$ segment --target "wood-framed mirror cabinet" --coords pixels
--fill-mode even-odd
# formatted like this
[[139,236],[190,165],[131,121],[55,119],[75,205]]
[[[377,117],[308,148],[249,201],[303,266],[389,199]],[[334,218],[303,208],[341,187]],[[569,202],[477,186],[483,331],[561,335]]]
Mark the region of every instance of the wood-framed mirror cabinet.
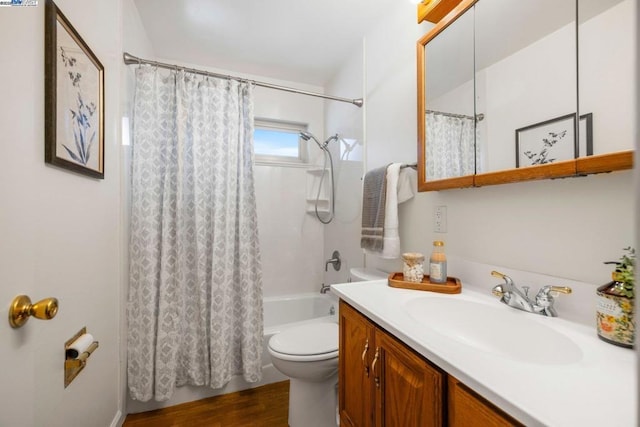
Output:
[[[634,120],[633,80],[635,43],[634,0],[541,0],[534,2],[514,2],[510,0],[464,0],[417,42],[418,186],[419,192],[584,175],[628,169],[633,168]],[[509,5],[527,10],[510,10]]]

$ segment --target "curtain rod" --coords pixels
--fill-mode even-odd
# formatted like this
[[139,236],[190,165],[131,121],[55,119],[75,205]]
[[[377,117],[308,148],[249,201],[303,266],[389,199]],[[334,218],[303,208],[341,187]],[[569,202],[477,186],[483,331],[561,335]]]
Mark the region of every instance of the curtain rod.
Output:
[[[426,110],[425,113],[432,113],[434,114],[457,118],[463,118],[474,119],[474,117],[472,116],[457,114],[443,112],[439,111],[431,110]],[[484,114],[480,113],[476,115],[475,120],[478,121],[482,121],[484,118]]]
[[268,83],[222,74],[206,71],[165,63],[149,60],[139,58],[124,51],[123,58],[125,65],[140,64],[147,64],[162,68],[178,70],[206,76],[221,78],[251,83],[257,86],[316,97],[343,102],[354,104],[358,107],[362,107],[363,103],[363,98],[351,99],[327,95]]

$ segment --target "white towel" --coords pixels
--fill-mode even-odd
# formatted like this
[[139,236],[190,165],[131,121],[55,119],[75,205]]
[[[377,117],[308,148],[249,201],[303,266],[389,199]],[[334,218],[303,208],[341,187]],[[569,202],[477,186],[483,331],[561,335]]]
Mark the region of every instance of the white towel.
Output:
[[385,216],[384,221],[383,247],[382,252],[376,252],[365,249],[365,253],[387,259],[400,259],[401,253],[399,231],[398,208],[398,204],[410,199],[415,196],[415,190],[417,186],[416,171],[410,168],[401,169],[401,163],[392,163],[387,167],[386,184]]
[[400,242],[399,233],[398,210],[398,182],[401,163],[392,163],[387,168],[387,182],[385,208],[383,247],[382,253],[378,254],[381,258],[390,259],[395,259],[400,257]]
[[400,169],[398,184],[398,205],[414,197],[417,187],[417,171],[411,167],[405,167]]

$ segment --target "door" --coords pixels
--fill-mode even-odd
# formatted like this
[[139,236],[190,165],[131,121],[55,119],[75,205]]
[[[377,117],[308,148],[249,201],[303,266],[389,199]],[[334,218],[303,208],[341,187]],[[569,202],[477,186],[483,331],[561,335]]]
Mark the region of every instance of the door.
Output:
[[[120,44],[116,35],[120,24],[118,2],[89,2],[77,0],[55,0],[57,4],[107,68],[106,78],[105,153],[105,180],[97,180],[46,165],[44,161],[44,0],[39,0],[37,6],[0,7],[0,149],[0,306],[0,427],[110,426],[118,420],[121,397],[121,384],[119,328],[121,213],[117,120],[119,93]],[[101,345],[89,359],[85,368],[68,387],[64,387],[64,344],[85,326]],[[49,297],[59,298],[59,310],[55,318],[46,321],[31,318],[19,329],[11,328],[8,321],[9,306],[16,295],[28,295],[33,302]]]
[[[31,320],[20,330],[13,330],[8,324],[8,314],[10,303],[17,294],[25,294],[38,299],[46,289],[35,285],[43,272],[38,270],[39,252],[38,229],[42,223],[39,219],[39,192],[32,171],[35,158],[43,159],[43,145],[36,146],[35,141],[43,141],[43,98],[41,93],[43,89],[42,73],[44,62],[28,65],[16,59],[23,57],[31,44],[42,43],[44,32],[40,18],[35,29],[33,20],[42,17],[40,7],[16,11],[12,8],[0,8],[0,52],[4,62],[0,70],[0,145],[2,152],[0,169],[0,384],[0,426],[34,426],[34,398],[36,379],[36,352],[46,328],[33,327],[36,321]],[[12,28],[29,28],[29,31],[21,31],[19,35],[11,32]]]
[[339,411],[342,426],[355,427],[368,427],[373,425],[373,400],[371,366],[373,362],[375,349],[374,336],[374,326],[362,315],[341,300],[339,309],[340,335],[339,378]]
[[446,374],[430,364],[420,356],[393,337],[380,329],[376,329],[375,334],[376,345],[380,350],[380,360],[378,366],[375,366],[372,373],[376,384],[376,426],[394,427],[398,426],[407,427],[433,427],[442,425],[443,417],[443,384]]

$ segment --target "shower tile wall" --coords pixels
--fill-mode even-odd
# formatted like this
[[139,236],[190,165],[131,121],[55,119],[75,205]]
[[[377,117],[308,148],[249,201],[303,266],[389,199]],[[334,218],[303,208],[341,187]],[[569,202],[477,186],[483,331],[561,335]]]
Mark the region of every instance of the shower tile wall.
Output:
[[[258,224],[261,247],[263,274],[263,291],[265,296],[270,296],[319,291],[322,281],[323,265],[323,232],[322,225],[310,215],[306,213],[306,168],[258,164],[255,167],[256,192],[258,215]],[[323,134],[323,114],[324,106],[321,99],[257,87],[255,91],[254,113],[256,118],[261,118],[308,124],[308,130],[320,138]],[[322,88],[281,81],[271,81],[276,84],[291,86],[310,91],[321,92]],[[312,161],[316,159],[319,151],[311,144],[309,148]]]
[[304,168],[256,165],[255,170],[256,191],[258,214],[258,224],[261,247],[264,295],[269,296],[318,291],[322,282],[323,264],[323,225],[306,212],[306,173]]

